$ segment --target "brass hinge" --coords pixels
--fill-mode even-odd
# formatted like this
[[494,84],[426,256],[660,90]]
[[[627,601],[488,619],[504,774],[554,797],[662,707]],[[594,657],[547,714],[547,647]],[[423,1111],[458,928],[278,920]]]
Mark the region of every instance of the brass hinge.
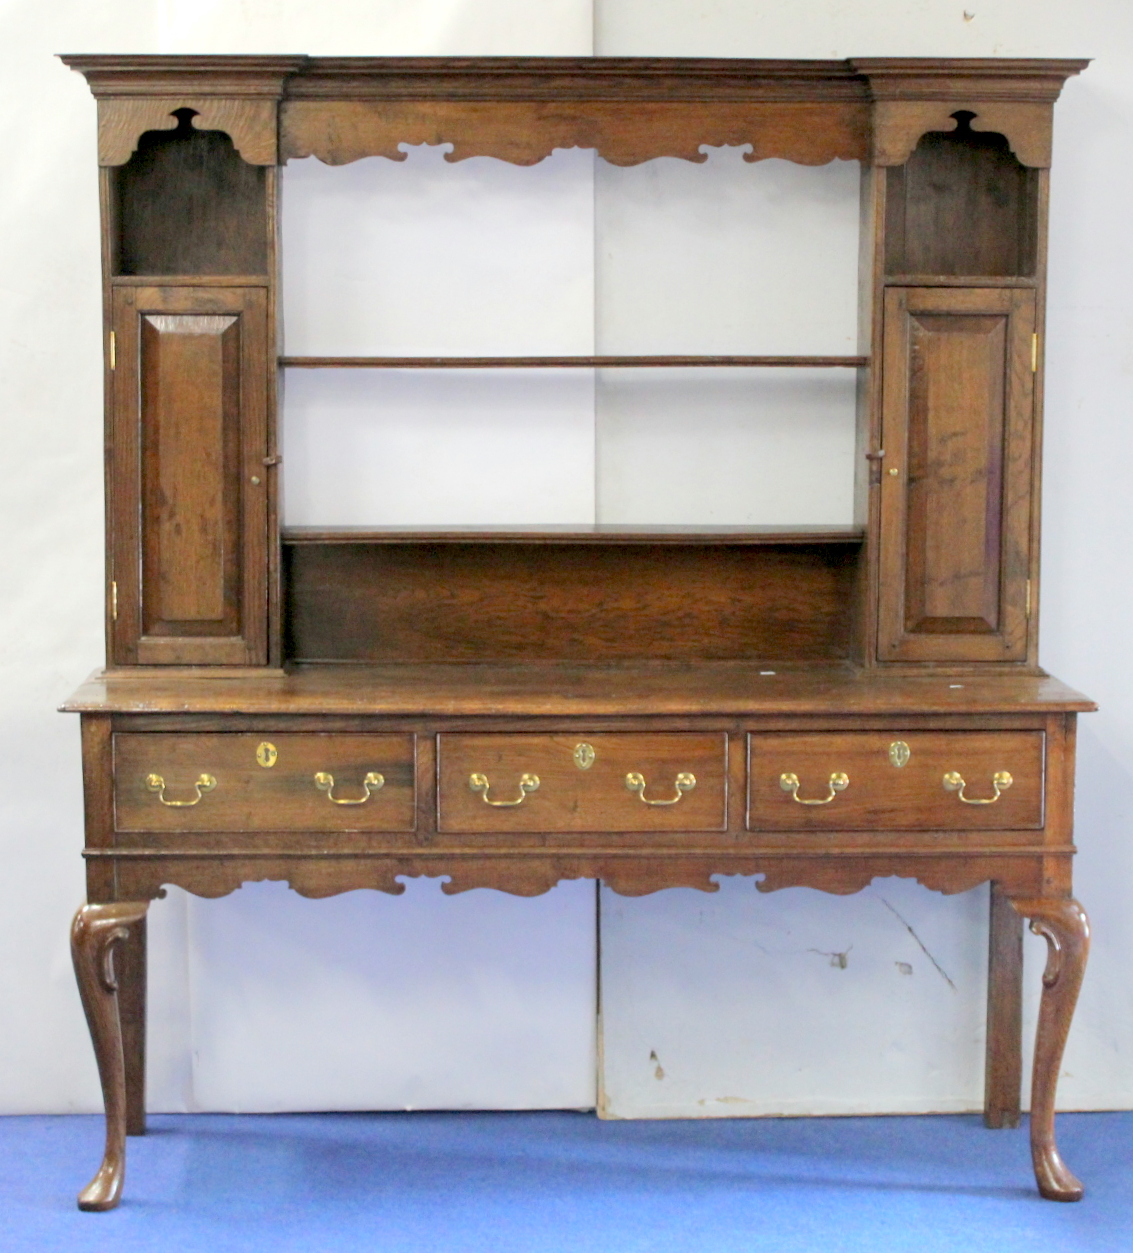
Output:
[[116,581],[112,581],[110,585],[111,615],[113,621],[116,621],[118,616],[118,598],[117,585]]
[[1032,611],[1032,583],[1029,578],[1026,582],[1026,590],[1025,613],[1026,618],[1030,619]]
[[110,370],[114,371],[116,367],[116,339],[115,332],[111,331],[109,334],[109,362]]
[[1032,334],[1032,350],[1031,363],[1032,373],[1037,372],[1038,356],[1038,332]]

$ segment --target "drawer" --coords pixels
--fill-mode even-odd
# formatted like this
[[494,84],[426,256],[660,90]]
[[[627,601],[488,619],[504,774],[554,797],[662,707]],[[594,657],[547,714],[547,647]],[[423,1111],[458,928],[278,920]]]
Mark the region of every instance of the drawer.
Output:
[[414,737],[410,735],[303,734],[226,734],[118,733],[113,736],[115,823],[118,831],[412,831],[415,825]]
[[541,832],[718,831],[726,828],[727,774],[727,737],[724,733],[523,735],[519,734],[441,734],[438,738],[438,830],[442,832]]
[[[1040,829],[1044,823],[1044,734],[1040,732],[896,732],[749,734],[748,830],[924,829],[933,830]],[[1010,776],[1009,786],[1000,771]]]

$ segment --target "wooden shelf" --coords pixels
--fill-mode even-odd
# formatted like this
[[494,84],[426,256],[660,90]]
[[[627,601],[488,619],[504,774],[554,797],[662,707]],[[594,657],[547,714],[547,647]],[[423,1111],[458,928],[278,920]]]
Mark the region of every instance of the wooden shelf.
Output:
[[335,368],[348,369],[454,369],[573,368],[740,367],[859,368],[868,366],[871,360],[866,356],[811,356],[789,355],[774,356],[706,355],[614,355],[610,356],[512,356],[486,357],[432,356],[406,357],[380,356],[352,357],[283,356],[278,359],[283,368],[320,369]]
[[1034,277],[1020,276],[964,276],[921,274],[890,274],[885,276],[884,282],[886,286],[983,288],[1008,288],[1031,289],[1037,287],[1037,281]]
[[574,525],[531,525],[494,528],[439,526],[408,529],[389,527],[285,527],[282,534],[284,544],[399,544],[422,543],[457,544],[598,544],[606,543],[690,545],[734,545],[861,544],[865,534],[861,527],[825,525],[807,526],[672,526],[612,524]]

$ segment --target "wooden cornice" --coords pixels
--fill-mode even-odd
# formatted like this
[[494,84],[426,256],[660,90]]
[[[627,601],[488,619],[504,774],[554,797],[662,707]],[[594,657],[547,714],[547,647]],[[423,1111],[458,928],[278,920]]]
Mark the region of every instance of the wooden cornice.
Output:
[[179,94],[286,97],[290,99],[599,100],[778,101],[965,100],[1054,102],[1067,78],[1085,69],[1089,59],[977,58],[850,58],[842,60],[568,57],[311,57],[300,55],[163,55],[67,54],[59,59],[85,76],[95,97]]
[[535,100],[574,102],[591,101],[788,102],[867,101],[868,82],[844,61],[575,57],[508,57],[452,58],[408,57],[404,58],[312,58],[287,86],[288,99],[453,100],[484,101]]
[[570,57],[361,57],[72,55],[61,60],[85,75],[99,103],[100,165],[120,165],[129,159],[142,132],[175,127],[174,109],[191,107],[196,128],[226,131],[247,162],[265,165],[312,155],[336,165],[375,155],[403,161],[402,145],[451,144],[450,161],[484,154],[520,164],[534,164],[558,147],[591,147],[613,164],[630,165],[664,155],[702,162],[704,146],[751,145],[748,161],[777,157],[815,166],[836,159],[902,164],[925,131],[954,129],[959,109],[974,113],[973,129],[1005,133],[1023,165],[1049,166],[1051,109],[1066,79],[1086,67],[1088,60],[1026,59],[851,58],[843,61]]
[[285,83],[307,64],[308,58],[301,55],[273,56],[243,55],[129,55],[67,54],[59,56],[65,65],[83,74],[96,98],[132,96],[205,96],[281,98]]
[[1089,65],[1089,59],[972,58],[956,59],[910,58],[852,58],[846,63],[868,81],[870,98],[876,100],[965,102],[973,100],[983,102],[1026,102],[1054,104],[1067,78],[1079,73]]

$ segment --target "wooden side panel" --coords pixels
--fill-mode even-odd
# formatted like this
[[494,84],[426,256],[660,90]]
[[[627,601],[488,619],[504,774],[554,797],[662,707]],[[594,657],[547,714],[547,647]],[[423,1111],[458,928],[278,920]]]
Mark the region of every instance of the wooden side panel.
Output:
[[113,470],[113,578],[118,586],[113,657],[118,664],[265,664],[267,513],[263,466],[267,434],[266,292],[262,288],[118,288],[113,301],[116,344]]
[[883,436],[886,470],[882,480],[882,532],[879,659],[909,661],[1017,661],[1026,657],[1033,398],[1032,349],[1035,298],[1031,291],[1006,289],[896,289],[886,295],[883,400]]

